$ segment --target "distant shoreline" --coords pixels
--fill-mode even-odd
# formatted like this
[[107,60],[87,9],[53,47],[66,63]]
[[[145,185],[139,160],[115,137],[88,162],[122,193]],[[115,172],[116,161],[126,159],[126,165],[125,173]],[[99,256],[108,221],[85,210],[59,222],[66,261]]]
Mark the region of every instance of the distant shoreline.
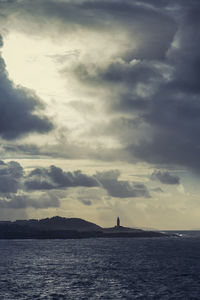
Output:
[[29,229],[29,231],[16,231],[14,230],[9,232],[0,230],[0,239],[74,239],[97,238],[142,238],[161,237],[165,237],[172,236],[172,234],[150,231],[132,232],[115,232],[93,231],[84,231],[60,230],[45,230],[43,231],[39,230]]
[[114,233],[110,234],[101,232],[93,233],[95,232],[71,232],[63,231],[65,232],[43,231],[45,232],[41,232],[35,233],[35,232],[27,234],[16,232],[1,234],[0,236],[0,240],[5,239],[9,240],[14,239],[77,239],[98,238],[142,238],[161,237],[167,237],[172,235],[163,234],[158,232],[154,232],[132,233]]
[[39,220],[18,220],[13,222],[7,221],[0,221],[0,239],[73,239],[96,238],[137,238],[162,237],[173,236],[167,233],[162,233],[158,231],[147,231],[139,229],[129,228],[118,225],[110,228],[103,228],[95,224],[79,218],[64,218],[58,216]]

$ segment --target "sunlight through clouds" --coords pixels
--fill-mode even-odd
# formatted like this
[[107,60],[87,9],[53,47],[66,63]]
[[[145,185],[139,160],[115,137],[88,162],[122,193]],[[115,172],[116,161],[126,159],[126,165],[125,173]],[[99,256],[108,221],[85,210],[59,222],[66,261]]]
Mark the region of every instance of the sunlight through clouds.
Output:
[[[50,56],[56,55],[63,54],[66,48],[61,46],[56,46],[52,41],[36,37],[31,37],[31,38],[26,35],[20,33],[12,32],[4,39],[4,45],[2,53],[3,57],[5,60],[7,69],[10,77],[17,85],[21,85],[34,90],[40,96],[44,99],[48,100],[54,96],[54,98],[58,94],[64,96],[65,93],[64,82],[59,74],[59,67]],[[15,55],[13,55],[13,50],[14,48]]]
[[[132,219],[140,226],[165,227],[184,227],[183,220],[191,223],[191,227],[199,222],[196,214],[197,200],[200,190],[198,182],[200,166],[199,159],[200,114],[199,57],[200,52],[198,27],[200,22],[196,14],[200,9],[197,0],[192,4],[186,1],[112,0],[105,1],[63,0],[23,1],[0,1],[0,71],[0,153],[3,160],[0,164],[0,168],[9,174],[6,178],[2,173],[2,180],[7,188],[14,180],[10,173],[9,165],[11,160],[19,163],[23,168],[24,173],[17,185],[18,191],[11,190],[7,197],[13,202],[7,203],[4,194],[0,195],[0,200],[7,210],[21,201],[29,216],[51,216],[57,211],[64,216],[81,211],[84,217],[88,216],[108,225],[110,217],[121,214],[129,220],[127,226],[131,225]],[[35,170],[31,185],[42,189],[33,192],[48,198],[41,208],[30,196],[31,192],[23,182],[31,170]],[[98,183],[93,190],[87,186],[76,186],[72,179],[83,178],[81,174],[96,178]],[[53,208],[50,195],[59,197]],[[72,182],[66,186],[66,178]],[[22,200],[18,195],[25,195]]]

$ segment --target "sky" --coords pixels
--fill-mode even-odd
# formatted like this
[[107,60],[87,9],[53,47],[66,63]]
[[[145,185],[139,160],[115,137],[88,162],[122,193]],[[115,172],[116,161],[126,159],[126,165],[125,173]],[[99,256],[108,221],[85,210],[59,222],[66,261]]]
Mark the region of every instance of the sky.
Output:
[[39,219],[58,215],[64,217],[79,217],[105,227],[114,226],[118,215],[122,226],[159,229],[200,229],[200,223],[200,80],[200,0],[194,0],[47,0],[0,0],[0,220]]

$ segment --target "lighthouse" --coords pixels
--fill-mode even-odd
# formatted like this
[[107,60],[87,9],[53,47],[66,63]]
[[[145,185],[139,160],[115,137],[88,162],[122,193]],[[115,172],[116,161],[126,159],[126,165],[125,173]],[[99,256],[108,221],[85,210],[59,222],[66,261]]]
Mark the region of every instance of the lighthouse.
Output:
[[120,219],[121,218],[117,217],[117,227],[120,227]]

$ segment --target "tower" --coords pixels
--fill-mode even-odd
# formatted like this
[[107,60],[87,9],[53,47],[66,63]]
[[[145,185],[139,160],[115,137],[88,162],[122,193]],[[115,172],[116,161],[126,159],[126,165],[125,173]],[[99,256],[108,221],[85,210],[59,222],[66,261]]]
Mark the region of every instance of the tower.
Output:
[[117,227],[120,227],[120,219],[121,218],[117,217]]

